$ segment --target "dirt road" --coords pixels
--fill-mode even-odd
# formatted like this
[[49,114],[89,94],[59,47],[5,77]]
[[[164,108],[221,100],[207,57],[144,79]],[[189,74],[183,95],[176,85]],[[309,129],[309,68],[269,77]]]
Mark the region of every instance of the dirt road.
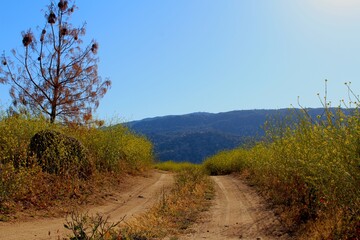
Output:
[[[210,240],[229,239],[254,239],[258,240],[275,239],[290,239],[271,210],[267,209],[263,201],[253,189],[234,176],[216,176],[212,178],[215,183],[216,195],[213,201],[213,205],[190,230],[191,233],[184,236],[179,236],[179,239],[206,239]],[[131,185],[121,191],[110,196],[103,205],[89,208],[88,210],[90,214],[100,213],[109,217],[112,222],[118,221],[125,216],[125,221],[129,221],[132,217],[144,212],[152,206],[159,198],[161,191],[173,183],[173,176],[168,173],[155,172],[149,177],[139,177],[132,179]],[[65,221],[63,217],[55,219],[37,219],[33,221],[26,222],[6,223],[0,222],[0,239],[13,240],[54,240],[61,239],[69,234],[63,226]]]
[[[148,177],[135,178],[131,185],[122,191],[114,194],[107,200],[105,205],[89,208],[88,210],[90,214],[100,213],[106,216],[109,216],[110,221],[117,222],[125,216],[125,221],[129,220],[134,216],[146,211],[149,208],[157,201],[162,189],[171,185],[173,181],[172,174],[155,172]],[[61,239],[69,233],[63,226],[65,221],[63,217],[56,219],[43,219],[26,222],[6,223],[0,223],[0,240],[46,240]]]
[[214,176],[212,178],[215,183],[216,195],[214,200],[214,204],[211,208],[198,223],[193,226],[191,233],[179,239],[206,239],[210,240],[227,239],[259,239],[263,240],[270,239],[289,239],[282,227],[280,223],[271,211],[267,209],[263,201],[255,191],[250,187],[246,185],[240,180],[232,176]]

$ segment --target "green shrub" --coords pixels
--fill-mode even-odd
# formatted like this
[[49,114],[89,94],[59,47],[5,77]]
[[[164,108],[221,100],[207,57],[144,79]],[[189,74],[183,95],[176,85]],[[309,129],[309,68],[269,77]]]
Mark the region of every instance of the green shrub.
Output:
[[240,160],[243,159],[247,153],[247,151],[242,149],[236,149],[232,151],[225,151],[218,153],[218,154],[208,158],[204,161],[203,166],[208,173],[208,174],[213,175],[224,175],[229,174],[234,172],[238,172],[244,169],[244,161]]
[[72,176],[77,176],[81,178],[88,178],[92,173],[92,168],[89,160],[87,157],[87,151],[79,141],[73,138],[52,130],[44,130],[37,133],[31,138],[29,146],[30,152],[35,155],[38,163],[42,168],[46,172],[59,175]]

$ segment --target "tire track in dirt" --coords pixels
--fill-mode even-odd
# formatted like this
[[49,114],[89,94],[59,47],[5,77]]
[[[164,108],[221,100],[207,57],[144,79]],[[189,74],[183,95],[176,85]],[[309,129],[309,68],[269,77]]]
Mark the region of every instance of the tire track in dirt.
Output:
[[[150,181],[150,180],[144,184],[140,184],[132,189],[127,193],[122,193],[123,204],[116,204],[115,202],[111,202],[107,205],[91,209],[88,213],[93,214],[100,213],[106,216],[109,216],[109,220],[115,222],[121,220],[125,215],[125,222],[138,214],[146,211],[156,203],[163,189],[169,186],[173,183],[173,176],[168,173],[161,173],[157,178],[156,182]],[[119,200],[115,198],[115,201],[118,202]]]
[[277,218],[271,210],[267,209],[263,199],[250,187],[245,184],[239,179],[229,175],[227,176],[216,176],[212,177],[215,184],[216,195],[213,201],[213,205],[209,212],[205,213],[201,222],[195,224],[190,233],[180,239],[255,239],[289,239]]
[[[154,172],[150,177],[144,178],[136,178],[132,185],[132,187],[121,192],[115,193],[104,205],[93,207],[87,209],[90,215],[93,215],[99,213],[105,216],[109,216],[109,221],[114,222],[119,221],[125,217],[125,222],[136,216],[144,212],[157,202],[162,190],[170,186],[173,182],[173,175],[168,173]],[[64,218],[57,218],[55,219],[42,219],[26,222],[4,223],[0,223],[0,239],[13,240],[57,240],[68,235],[70,232],[63,227],[65,220]]]

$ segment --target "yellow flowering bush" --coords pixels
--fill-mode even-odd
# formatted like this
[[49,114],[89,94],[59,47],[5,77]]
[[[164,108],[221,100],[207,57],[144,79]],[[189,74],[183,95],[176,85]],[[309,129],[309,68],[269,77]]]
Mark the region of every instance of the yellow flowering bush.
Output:
[[310,222],[314,223],[318,238],[351,238],[359,232],[360,212],[360,116],[359,109],[340,109],[334,110],[325,108],[324,116],[320,116],[315,120],[309,118],[306,114],[302,114],[290,124],[283,124],[279,126],[273,126],[267,129],[267,140],[259,143],[251,149],[237,149],[219,154],[208,159],[204,163],[204,167],[213,174],[248,171],[251,181],[261,188],[266,195],[276,204],[287,210],[287,218],[291,219],[289,226],[297,227],[299,223],[306,224]]

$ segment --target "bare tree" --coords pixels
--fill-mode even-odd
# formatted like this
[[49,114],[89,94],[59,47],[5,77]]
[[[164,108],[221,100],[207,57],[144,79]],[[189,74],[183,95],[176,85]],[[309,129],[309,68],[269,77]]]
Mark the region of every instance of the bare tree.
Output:
[[70,1],[60,0],[57,4],[52,1],[48,7],[45,16],[46,22],[44,28],[38,33],[39,38],[36,38],[32,30],[22,32],[22,44],[24,48],[22,53],[18,53],[12,49],[12,59],[4,54],[2,57],[0,68],[0,83],[8,83],[11,85],[10,94],[16,107],[19,104],[32,112],[41,112],[49,117],[50,122],[54,123],[56,119],[65,122],[85,122],[91,120],[93,111],[98,107],[100,99],[104,96],[111,85],[111,81],[107,78],[104,82],[98,74],[98,58],[96,55],[99,47],[97,42],[93,40],[87,46],[83,47],[83,41],[80,39],[85,35],[86,29],[85,23],[80,27],[73,27],[69,21],[71,16],[76,8],[74,4],[70,5]]

